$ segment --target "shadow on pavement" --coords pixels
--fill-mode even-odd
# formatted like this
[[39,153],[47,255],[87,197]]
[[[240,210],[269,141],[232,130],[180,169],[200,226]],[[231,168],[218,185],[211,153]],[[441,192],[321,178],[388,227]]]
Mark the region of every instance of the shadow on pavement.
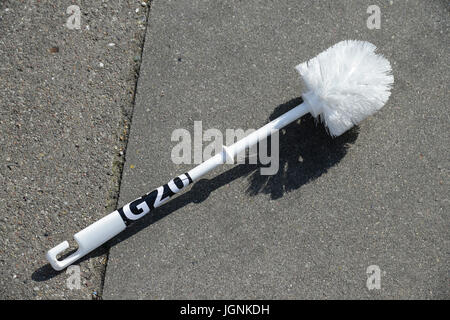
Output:
[[[319,123],[309,113],[300,119],[290,124],[279,132],[279,148],[280,152],[279,169],[277,173],[273,175],[261,175],[258,170],[253,172],[250,178],[250,185],[247,190],[248,194],[255,195],[259,193],[270,194],[272,199],[277,199],[283,196],[284,193],[295,190],[326,173],[328,169],[340,161],[345,155],[351,144],[354,143],[358,135],[358,128],[354,127],[339,137],[333,138],[328,134],[323,124]],[[271,115],[269,121],[273,120],[301,103],[303,99],[299,98],[278,106]]]

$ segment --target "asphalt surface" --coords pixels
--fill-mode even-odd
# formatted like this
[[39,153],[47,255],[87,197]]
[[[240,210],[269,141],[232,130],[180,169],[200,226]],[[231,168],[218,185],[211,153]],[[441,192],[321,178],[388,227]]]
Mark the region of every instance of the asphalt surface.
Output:
[[[135,224],[111,243],[103,294],[104,299],[236,298],[341,299],[412,299],[449,298],[449,219],[448,178],[449,168],[448,63],[448,2],[440,1],[156,1],[152,3],[120,193],[119,205],[128,202],[190,169],[193,165],[176,165],[171,161],[172,131],[183,127],[193,133],[193,121],[202,120],[203,129],[256,128],[300,102],[300,83],[294,67],[341,40],[356,39],[371,41],[391,61],[395,82],[391,97],[384,108],[357,128],[336,139],[329,138],[321,125],[306,117],[280,133],[280,170],[275,176],[261,176],[254,165],[227,166],[215,170],[186,192]],[[377,4],[381,11],[381,29],[367,28],[367,7]],[[367,271],[372,264],[380,267],[380,289],[367,290]]]
[[[102,282],[106,261],[106,249],[99,249],[80,263],[80,278],[76,279],[64,271],[57,274],[48,264],[44,256],[47,250],[65,240],[71,240],[75,233],[111,211],[116,205],[122,164],[133,100],[148,10],[140,1],[0,1],[0,243],[0,299],[92,299],[101,296]],[[65,25],[70,15],[65,10],[74,3],[80,7],[80,29],[69,29]],[[81,285],[77,289],[77,279]]]

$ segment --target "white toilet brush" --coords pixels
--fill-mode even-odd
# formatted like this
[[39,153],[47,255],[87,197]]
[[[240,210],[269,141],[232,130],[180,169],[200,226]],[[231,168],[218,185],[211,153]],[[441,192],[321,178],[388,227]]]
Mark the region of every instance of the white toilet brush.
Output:
[[62,261],[57,260],[57,255],[69,248],[69,243],[64,241],[47,252],[47,258],[54,269],[59,270],[63,269],[101,245],[122,231],[132,222],[142,217],[155,208],[168,201],[172,196],[210,171],[220,165],[235,158],[237,154],[309,112],[315,117],[323,121],[332,136],[339,136],[381,108],[389,98],[391,87],[394,81],[389,61],[375,53],[376,48],[373,44],[363,41],[346,40],[338,43],[307,62],[301,64],[296,67],[302,78],[307,90],[302,96],[304,102],[231,146],[223,147],[223,151],[189,171],[175,178],[168,183],[122,207],[75,234],[74,238],[79,247],[77,251]]

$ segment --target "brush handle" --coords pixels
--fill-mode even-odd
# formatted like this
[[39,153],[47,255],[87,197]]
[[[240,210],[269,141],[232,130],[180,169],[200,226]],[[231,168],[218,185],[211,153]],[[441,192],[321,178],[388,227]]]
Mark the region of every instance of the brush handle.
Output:
[[228,147],[224,146],[221,152],[200,164],[191,170],[173,179],[166,184],[139,198],[125,205],[82,230],[73,236],[78,245],[78,250],[68,257],[61,261],[57,260],[57,255],[69,248],[69,243],[65,241],[51,249],[47,253],[47,259],[55,270],[62,270],[115,236],[121,232],[130,224],[136,220],[144,216],[154,209],[165,203],[174,195],[218,166],[225,163],[233,163],[236,155],[240,152],[254,145],[265,138],[309,112],[309,109],[304,102],[269,123]]

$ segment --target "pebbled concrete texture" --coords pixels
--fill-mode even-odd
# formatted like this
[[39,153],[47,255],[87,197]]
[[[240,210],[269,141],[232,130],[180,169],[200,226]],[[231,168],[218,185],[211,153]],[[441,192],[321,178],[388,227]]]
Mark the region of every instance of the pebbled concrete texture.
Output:
[[[45,251],[65,240],[71,240],[74,234],[112,210],[116,204],[124,150],[132,107],[135,86],[147,16],[147,6],[138,1],[0,1],[0,8],[0,245],[0,299],[88,299],[101,297],[102,282],[106,260],[106,249],[98,249],[80,263],[80,287],[71,290],[66,284],[69,279],[74,286],[77,279],[64,271],[56,273],[46,262]],[[65,25],[69,15],[65,10],[71,5],[79,5],[81,12],[81,29],[70,30]]]
[[[193,121],[202,120],[203,129],[256,128],[300,102],[300,82],[293,67],[341,40],[358,39],[370,41],[392,62],[395,83],[391,98],[382,110],[353,130],[336,139],[329,138],[321,125],[306,116],[280,134],[280,171],[274,176],[261,176],[254,165],[227,166],[215,170],[184,193],[132,226],[112,242],[106,273],[103,297],[107,299],[215,299],[219,298],[356,299],[448,299],[449,259],[448,139],[449,125],[447,95],[448,87],[448,4],[443,1],[166,1],[155,0],[152,4],[118,205],[128,202],[190,169],[193,165],[176,165],[171,160],[173,130],[183,128],[193,132]],[[372,31],[367,26],[367,8],[375,3],[381,10],[381,29]],[[371,265],[379,266],[381,273],[381,289],[368,290],[366,270]]]

